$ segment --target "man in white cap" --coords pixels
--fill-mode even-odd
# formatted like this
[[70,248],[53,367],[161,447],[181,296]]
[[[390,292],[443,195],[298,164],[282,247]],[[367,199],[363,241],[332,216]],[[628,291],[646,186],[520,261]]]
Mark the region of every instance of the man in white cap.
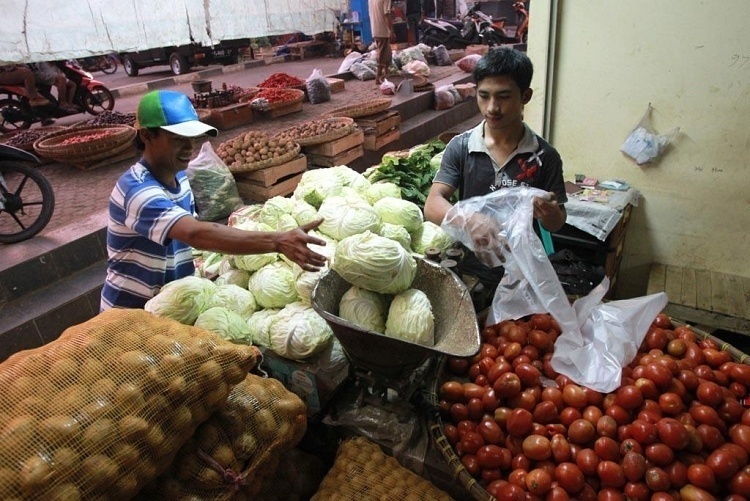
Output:
[[195,274],[191,248],[241,255],[279,252],[308,271],[316,271],[324,265],[326,258],[308,248],[307,244],[325,245],[324,241],[306,233],[320,226],[321,219],[289,231],[271,232],[248,232],[220,224],[200,221],[195,218],[195,204],[185,171],[193,155],[196,139],[206,135],[217,136],[216,129],[200,121],[188,97],[177,91],[160,90],[148,93],[141,99],[136,115],[136,147],[144,152],[141,159],[120,177],[110,196],[107,234],[108,270],[101,297],[101,310],[112,308],[141,308],[168,282]]

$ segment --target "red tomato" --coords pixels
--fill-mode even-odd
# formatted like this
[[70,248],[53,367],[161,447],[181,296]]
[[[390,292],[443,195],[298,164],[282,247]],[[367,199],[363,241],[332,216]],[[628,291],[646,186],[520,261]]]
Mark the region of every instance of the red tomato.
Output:
[[715,407],[723,401],[723,392],[721,387],[716,383],[709,381],[703,381],[698,386],[696,390],[696,395],[700,401],[702,403],[709,406]]
[[627,482],[623,490],[623,491],[629,500],[634,501],[649,501],[651,498],[651,492],[647,485],[643,482]]
[[709,454],[705,461],[705,464],[712,469],[716,478],[721,481],[727,480],[739,470],[740,466],[736,457],[729,452],[721,448],[719,448]]
[[623,493],[617,489],[606,487],[598,491],[597,497],[597,501],[626,501]]
[[648,488],[655,492],[664,491],[668,490],[671,485],[667,472],[658,467],[654,467],[648,469],[643,477],[646,481]]
[[626,453],[622,460],[621,464],[625,475],[628,481],[633,482],[638,482],[642,480],[647,469],[647,462],[645,456],[639,453],[633,451]]
[[487,444],[499,444],[503,442],[505,437],[501,428],[493,419],[485,419],[477,426],[477,430]]
[[684,425],[675,419],[671,418],[662,418],[657,424],[657,429],[660,440],[674,450],[682,450],[688,446],[690,439],[687,429]]
[[746,386],[750,386],[750,365],[744,364],[736,364],[730,368],[729,374],[730,378]]
[[445,434],[446,438],[451,445],[455,445],[458,442],[459,438],[458,430],[455,425],[447,424],[443,426],[443,433]]
[[467,432],[461,437],[460,442],[464,451],[470,455],[475,455],[479,449],[485,445],[484,440],[481,435],[475,432]]
[[628,438],[621,441],[620,446],[620,453],[623,457],[629,452],[634,452],[639,454],[643,454],[643,448],[641,444],[634,438]]
[[484,388],[474,383],[466,382],[463,386],[464,400],[468,402],[470,399],[475,398],[481,399],[485,392]]
[[692,464],[687,467],[687,478],[690,483],[702,489],[713,490],[716,485],[716,479],[712,469],[704,464]]
[[460,376],[464,375],[467,371],[470,365],[469,360],[465,358],[454,357],[450,357],[448,360],[448,367],[451,372],[455,374]]
[[493,384],[493,388],[496,394],[500,398],[510,398],[519,394],[522,387],[520,379],[514,372],[507,372],[500,375],[497,380]]
[[463,395],[464,393],[462,384],[456,381],[447,381],[441,386],[440,391],[440,397],[445,399],[451,402],[459,402],[463,400]]
[[455,424],[461,421],[467,420],[469,415],[466,405],[459,403],[455,403],[451,405],[450,410],[451,418]]
[[533,418],[531,412],[522,408],[520,409],[515,409],[511,411],[506,423],[506,430],[509,435],[516,437],[522,437],[527,435],[532,428],[533,424]]
[[603,437],[615,437],[617,433],[618,424],[613,417],[606,415],[600,418],[595,424],[597,433]]
[[461,459],[462,464],[471,475],[476,477],[480,474],[481,468],[477,459],[475,455],[469,454],[465,454]]
[[533,420],[538,423],[545,424],[554,423],[559,421],[559,414],[557,408],[553,402],[549,401],[540,401],[535,407],[533,411]]
[[520,378],[521,382],[524,387],[530,387],[539,385],[541,381],[541,373],[532,365],[528,363],[519,363],[515,368],[515,372],[518,376]]
[[670,317],[664,313],[659,313],[654,320],[653,323],[654,326],[663,329],[672,329],[672,323]]
[[582,419],[577,419],[570,424],[568,428],[568,440],[574,443],[584,445],[593,442],[597,435],[596,430],[593,424],[586,420],[581,418]]
[[729,485],[729,489],[731,493],[746,496],[750,495],[750,473],[740,471],[733,476],[730,481]]
[[526,497],[524,490],[519,486],[508,482],[497,488],[497,492],[496,497],[498,501],[525,501]]
[[545,498],[545,501],[569,501],[570,497],[566,491],[562,487],[558,486],[555,486],[550,489]]
[[725,443],[724,435],[715,427],[701,423],[696,429],[705,449],[710,451],[715,450]]
[[679,493],[681,501],[716,501],[716,498],[708,492],[693,485],[687,484],[680,489]]
[[560,414],[560,421],[564,426],[568,427],[575,421],[582,418],[581,412],[577,409],[573,407],[565,407]]
[[662,467],[670,464],[674,459],[674,452],[670,447],[662,443],[655,443],[645,447],[644,454],[654,465]]
[[523,453],[530,459],[536,461],[541,461],[550,458],[552,454],[550,440],[544,436],[538,435],[529,435],[523,440],[522,447]]
[[643,394],[640,388],[634,385],[625,385],[617,389],[616,394],[616,403],[624,408],[629,410],[638,408],[642,403],[644,399]]
[[577,465],[570,462],[563,462],[556,466],[554,476],[559,486],[565,490],[569,495],[574,495],[580,492],[586,484],[585,476],[581,469]]
[[667,471],[672,488],[675,489],[679,488],[688,483],[687,472],[687,467],[682,461],[676,461],[665,468],[666,473]]
[[511,460],[511,464],[510,466],[512,470],[519,470],[528,471],[531,467],[531,460],[522,453],[519,453],[513,456]]
[[528,472],[525,479],[526,487],[529,493],[537,495],[544,495],[551,489],[552,483],[552,477],[545,469],[537,468]]
[[553,459],[556,463],[569,462],[572,456],[569,442],[567,440],[564,435],[560,433],[555,433],[550,440],[550,447]]
[[746,451],[750,452],[750,427],[746,424],[737,424],[730,427],[729,432],[732,442],[743,447]]
[[494,445],[486,445],[479,448],[476,453],[477,460],[481,468],[486,469],[500,468],[503,463],[503,452],[500,446]]
[[469,414],[469,418],[475,421],[478,421],[484,413],[484,404],[480,398],[471,398],[468,402],[466,406]]
[[596,426],[600,418],[604,415],[602,409],[599,407],[594,405],[590,405],[585,407],[581,415],[581,417],[587,420]]
[[660,410],[665,414],[673,416],[677,415],[685,410],[685,406],[681,398],[677,393],[671,392],[660,394],[658,401]]
[[602,460],[597,467],[597,472],[599,479],[600,477],[602,487],[609,487],[620,488],[624,486],[626,482],[626,479],[623,468],[616,462],[612,461]]
[[486,488],[486,490],[489,494],[497,499],[498,497],[499,488],[508,482],[505,480],[499,479],[491,482]]
[[564,386],[562,391],[563,395],[563,399],[566,405],[574,408],[581,409],[587,405],[588,401],[587,396],[582,387],[572,383]]
[[596,475],[598,466],[600,462],[600,460],[593,449],[587,449],[582,449],[576,454],[575,459],[576,464],[580,470],[585,475]]
[[481,479],[484,485],[487,485],[496,480],[504,478],[504,475],[501,468],[495,468],[491,469],[481,469]]
[[619,444],[612,438],[604,436],[600,436],[594,443],[594,450],[600,458],[601,460],[614,461],[619,461],[620,459]]

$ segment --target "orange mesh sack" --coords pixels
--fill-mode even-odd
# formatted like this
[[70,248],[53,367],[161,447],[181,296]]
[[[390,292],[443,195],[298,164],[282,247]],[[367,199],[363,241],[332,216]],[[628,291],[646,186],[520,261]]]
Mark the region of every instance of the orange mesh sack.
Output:
[[167,468],[182,445],[217,406],[225,404],[232,385],[240,382],[261,356],[255,347],[231,344],[208,331],[154,316],[142,310],[109,310],[82,324],[69,328],[55,341],[36,349],[17,353],[0,365],[0,499],[129,499]]
[[261,491],[255,499],[266,501],[308,501],[317,490],[326,473],[327,468],[321,459],[314,455],[304,452],[296,447],[278,457],[278,465],[273,475],[265,480]]
[[228,398],[227,405],[213,414],[208,421],[199,426],[194,435],[180,450],[168,471],[143,491],[143,499],[158,499],[163,501],[191,499],[210,500],[241,500],[255,497],[261,488],[264,479],[273,475],[279,456],[295,446],[303,437],[307,426],[306,407],[299,397],[285,389],[280,381],[248,374],[243,382],[234,387]]
[[396,459],[385,454],[378,445],[363,437],[359,437],[345,441],[340,446],[333,466],[310,501],[343,501],[347,500],[368,501],[431,501],[452,500],[450,496],[437,488],[428,481],[400,465]]

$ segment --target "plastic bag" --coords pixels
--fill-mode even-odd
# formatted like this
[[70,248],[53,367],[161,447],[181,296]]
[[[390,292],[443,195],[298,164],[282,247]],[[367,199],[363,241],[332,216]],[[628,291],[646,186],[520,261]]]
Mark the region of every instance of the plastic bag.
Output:
[[367,80],[372,80],[376,78],[376,73],[377,63],[374,61],[368,61],[357,62],[352,65],[350,70],[353,75],[360,80],[364,81]]
[[421,50],[417,47],[411,47],[403,49],[399,54],[397,58],[400,63],[402,67],[408,64],[413,61],[420,61],[426,64],[426,60]]
[[328,101],[331,99],[331,89],[328,81],[319,69],[315,68],[306,82],[306,88],[309,102],[312,104],[316,104]]
[[235,210],[242,206],[243,202],[239,195],[235,180],[230,170],[213,149],[210,142],[206,141],[202,146],[200,151],[196,158],[190,161],[186,170],[195,201],[198,214],[198,219],[206,221],[215,221],[227,217]]
[[666,135],[659,135],[654,132],[650,123],[650,115],[653,108],[649,103],[648,108],[637,125],[625,140],[620,149],[624,153],[634,159],[638,165],[651,162],[657,159],[662,153],[666,147],[680,131],[679,127],[675,128]]
[[389,95],[394,95],[395,93],[396,87],[394,83],[386,79],[385,78],[383,82],[380,86],[380,90],[382,94]]
[[403,66],[403,70],[408,73],[425,77],[430,77],[430,69],[426,62],[420,61],[413,61]]
[[456,65],[463,71],[469,73],[473,72],[476,65],[479,60],[482,56],[478,54],[472,54],[463,57],[456,62]]
[[344,73],[350,70],[351,66],[356,62],[362,58],[362,54],[356,51],[352,51],[345,57],[340,66],[337,73]]
[[451,59],[447,49],[444,45],[438,45],[432,49],[432,54],[434,55],[435,61],[437,66],[448,66],[453,65],[453,61]]
[[454,94],[450,90],[451,85],[446,85],[437,88],[434,93],[435,99],[435,110],[442,110],[452,108],[455,104],[455,98]]
[[[519,187],[499,190],[482,197],[475,197],[459,202],[449,210],[442,224],[444,231],[474,251],[482,262],[490,266],[505,265],[505,274],[495,293],[487,323],[491,324],[506,319],[516,319],[535,313],[550,313],[558,323],[562,331],[556,342],[552,366],[558,372],[569,377],[577,383],[605,393],[615,390],[620,384],[622,368],[633,360],[653,319],[667,305],[667,296],[663,293],[633,299],[603,303],[601,301],[609,286],[607,277],[589,295],[578,300],[571,306],[541,243],[533,229],[533,200],[537,197],[545,197],[547,193],[537,188]],[[488,222],[495,226],[489,237],[478,243],[471,233],[478,228],[486,230]]]

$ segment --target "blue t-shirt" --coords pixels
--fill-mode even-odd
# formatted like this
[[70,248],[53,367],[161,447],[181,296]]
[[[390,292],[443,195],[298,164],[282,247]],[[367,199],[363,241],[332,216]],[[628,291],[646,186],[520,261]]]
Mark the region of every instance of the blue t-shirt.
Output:
[[146,302],[160,291],[161,287],[167,283],[194,273],[192,250],[189,245],[169,238],[168,233],[179,219],[195,215],[195,204],[187,177],[183,171],[176,174],[177,188],[165,187],[152,175],[143,158],[120,177],[110,196],[107,234],[108,266],[107,276],[102,292],[100,307],[102,311],[113,307],[128,308],[143,308]]

